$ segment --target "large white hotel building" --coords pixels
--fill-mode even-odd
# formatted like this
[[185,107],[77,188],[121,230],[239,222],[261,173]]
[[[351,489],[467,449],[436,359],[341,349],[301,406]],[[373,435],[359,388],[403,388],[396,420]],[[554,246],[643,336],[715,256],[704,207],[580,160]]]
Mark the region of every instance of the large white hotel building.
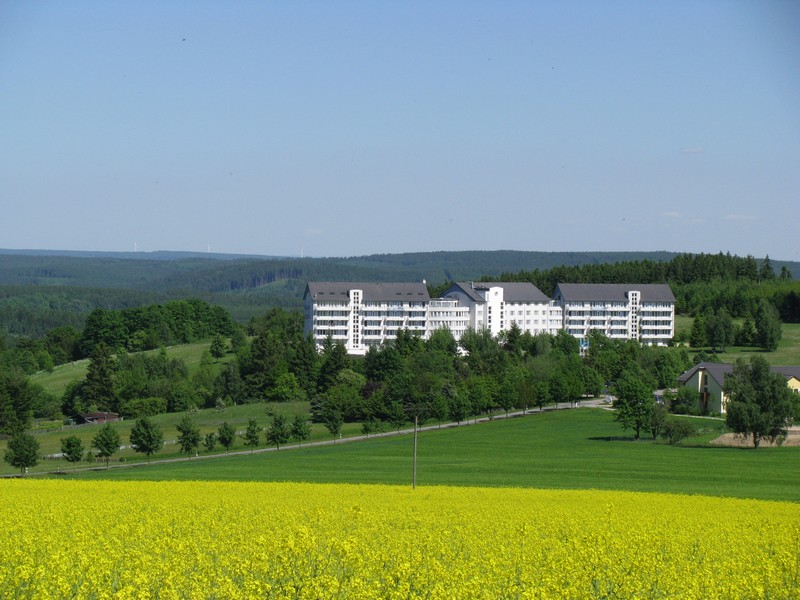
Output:
[[490,282],[456,282],[439,298],[431,298],[424,282],[415,283],[309,282],[304,293],[305,332],[312,335],[320,348],[328,336],[344,344],[349,354],[362,355],[372,346],[377,346],[396,337],[398,330],[405,329],[427,339],[437,329],[448,328],[457,341],[468,328],[477,330],[488,329],[494,336],[516,324],[522,332],[555,334],[562,329],[579,338],[585,337],[590,329],[600,329],[611,338],[636,339],[648,344],[666,344],[674,335],[674,297],[667,285],[605,285],[559,284],[552,300],[530,283]]

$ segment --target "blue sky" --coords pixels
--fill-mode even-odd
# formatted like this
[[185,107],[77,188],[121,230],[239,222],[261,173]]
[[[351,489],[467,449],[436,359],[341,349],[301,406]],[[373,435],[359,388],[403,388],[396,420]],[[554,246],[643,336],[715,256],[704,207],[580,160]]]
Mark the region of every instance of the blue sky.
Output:
[[130,251],[180,250],[273,255],[339,256],[438,250],[494,250],[577,251],[654,250],[716,252],[800,261],[797,231],[800,166],[800,4],[791,1],[443,2],[317,2],[49,1],[0,3],[0,248]]

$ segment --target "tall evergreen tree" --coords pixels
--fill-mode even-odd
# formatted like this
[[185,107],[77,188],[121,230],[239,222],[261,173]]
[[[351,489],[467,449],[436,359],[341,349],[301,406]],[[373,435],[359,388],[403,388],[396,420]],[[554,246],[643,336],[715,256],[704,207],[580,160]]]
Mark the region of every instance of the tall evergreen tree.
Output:
[[101,411],[118,412],[118,400],[114,386],[114,379],[115,361],[110,347],[102,341],[94,345],[90,358],[84,384],[80,391],[87,409],[92,406]]
[[774,269],[768,255],[766,255],[761,264],[759,271],[759,280],[764,281],[769,281],[775,279],[775,274]]
[[766,351],[773,351],[777,349],[782,333],[781,322],[776,309],[770,302],[763,300],[759,303],[756,313],[755,318],[756,341],[759,346]]
[[32,419],[32,413],[34,398],[34,394],[28,379],[25,375],[17,371],[3,371],[0,365],[0,434],[11,435],[22,432],[30,427]]

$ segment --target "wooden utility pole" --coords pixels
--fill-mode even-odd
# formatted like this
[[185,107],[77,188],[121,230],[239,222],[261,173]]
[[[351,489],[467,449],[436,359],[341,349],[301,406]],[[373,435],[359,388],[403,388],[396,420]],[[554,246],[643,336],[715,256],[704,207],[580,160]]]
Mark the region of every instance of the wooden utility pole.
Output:
[[414,423],[413,462],[412,490],[416,488],[416,476],[417,454],[417,440],[418,420],[418,416],[415,414]]

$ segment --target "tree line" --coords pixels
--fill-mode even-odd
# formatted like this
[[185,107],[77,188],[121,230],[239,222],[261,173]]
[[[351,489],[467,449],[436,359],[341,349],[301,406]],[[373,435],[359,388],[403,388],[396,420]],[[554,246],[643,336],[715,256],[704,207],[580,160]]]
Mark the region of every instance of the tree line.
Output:
[[[559,282],[583,283],[668,283],[676,298],[676,313],[694,316],[711,308],[716,311],[724,308],[731,316],[743,318],[754,315],[760,302],[765,299],[774,306],[783,322],[800,323],[800,285],[793,281],[790,271],[783,265],[777,275],[768,255],[760,261],[751,256],[743,257],[733,256],[729,254],[681,254],[667,261],[637,260],[598,264],[587,264],[502,273],[499,280],[528,282],[532,283],[548,296],[552,296]],[[444,284],[433,289],[432,294],[441,294],[450,284]],[[482,278],[486,280],[498,280],[496,276]]]
[[[64,459],[74,465],[84,460],[92,462],[98,459],[104,461],[108,469],[113,456],[121,449],[122,442],[119,432],[109,423],[105,423],[96,433],[87,449],[81,439],[74,435],[61,439],[61,454]],[[281,414],[275,414],[268,429],[260,427],[255,419],[250,419],[246,431],[240,436],[251,452],[259,446],[262,432],[267,444],[274,445],[279,450],[281,445],[294,440],[300,443],[310,438],[311,428],[306,418],[298,413],[291,423]],[[176,426],[178,446],[181,454],[197,455],[201,446],[208,453],[214,452],[218,444],[229,452],[234,447],[238,436],[234,427],[225,420],[215,432],[209,432],[203,437],[190,411],[185,414]],[[164,445],[164,435],[160,426],[147,416],[137,419],[129,435],[129,446],[136,452],[146,455],[149,463],[152,456],[161,451]],[[27,469],[37,466],[39,458],[39,444],[35,437],[25,432],[17,432],[9,441],[4,457],[5,462],[19,470],[23,477]]]
[[86,319],[81,330],[71,325],[64,325],[48,330],[42,338],[18,336],[12,342],[4,335],[0,334],[0,367],[8,369],[14,367],[27,374],[51,369],[55,366],[90,356],[97,345],[102,343],[115,351],[137,352],[171,345],[201,341],[215,334],[230,336],[235,328],[233,320],[224,308],[195,300],[175,300],[164,303],[113,310],[102,308],[93,309]]

